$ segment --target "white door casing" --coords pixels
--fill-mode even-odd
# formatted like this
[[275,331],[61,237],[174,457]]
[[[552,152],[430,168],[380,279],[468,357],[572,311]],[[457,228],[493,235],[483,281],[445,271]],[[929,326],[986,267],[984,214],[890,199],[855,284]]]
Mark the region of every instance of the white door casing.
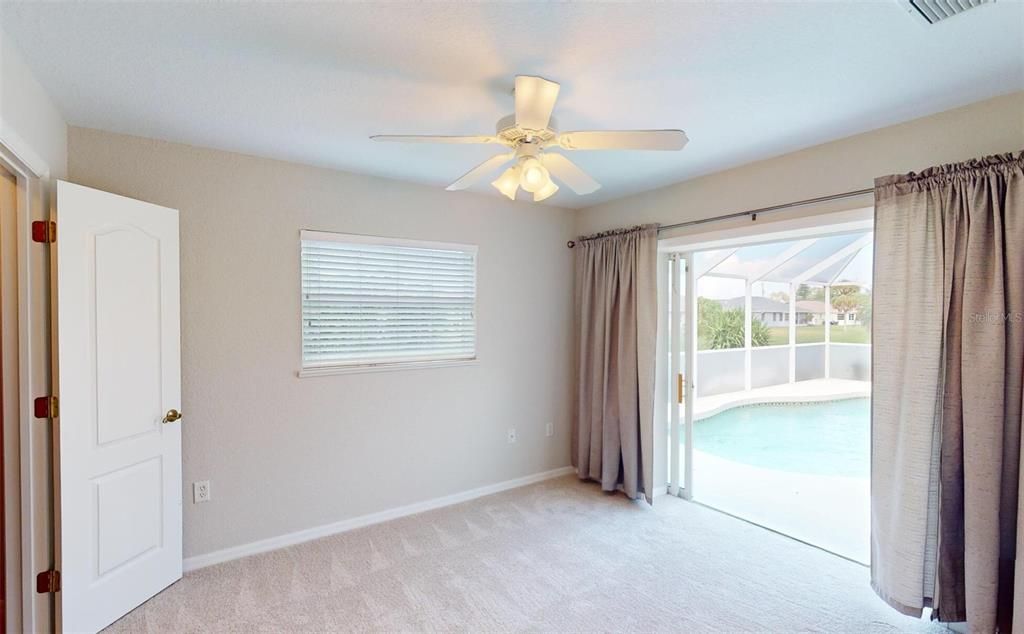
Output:
[[179,244],[178,211],[61,181],[57,186],[56,297],[56,361],[59,390],[57,495],[58,499],[57,557],[61,578],[57,615],[58,631],[99,631],[182,576],[181,422],[162,422],[169,409],[180,410]]

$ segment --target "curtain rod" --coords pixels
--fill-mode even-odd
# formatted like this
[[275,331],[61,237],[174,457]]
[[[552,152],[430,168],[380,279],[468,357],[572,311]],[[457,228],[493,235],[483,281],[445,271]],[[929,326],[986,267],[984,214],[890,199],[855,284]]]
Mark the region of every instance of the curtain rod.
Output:
[[727,214],[714,217],[660,226],[658,232],[689,226],[748,216],[752,216],[752,220],[756,220],[757,215],[815,203],[837,200],[863,195],[874,192],[874,188],[862,189],[808,199]]
[[[755,221],[758,214],[768,213],[800,206],[860,196],[875,192],[874,187],[846,192],[764,207],[707,218],[659,226],[658,232],[719,221],[749,216]],[[572,249],[575,245],[575,241],[568,241],[567,246]]]

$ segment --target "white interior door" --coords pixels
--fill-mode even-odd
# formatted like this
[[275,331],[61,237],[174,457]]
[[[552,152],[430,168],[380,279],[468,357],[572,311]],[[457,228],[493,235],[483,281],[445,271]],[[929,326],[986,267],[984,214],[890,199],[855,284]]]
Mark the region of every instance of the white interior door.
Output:
[[58,628],[75,632],[100,630],[182,576],[182,536],[181,427],[169,410],[180,410],[179,252],[178,211],[64,182],[57,183],[56,295],[57,325],[56,360],[59,377],[58,558],[62,586],[58,596]]

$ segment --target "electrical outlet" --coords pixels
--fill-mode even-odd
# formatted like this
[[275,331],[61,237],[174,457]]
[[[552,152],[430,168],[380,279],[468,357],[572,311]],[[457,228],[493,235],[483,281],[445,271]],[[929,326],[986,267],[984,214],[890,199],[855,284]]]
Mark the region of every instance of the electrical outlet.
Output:
[[517,440],[517,434],[515,428],[509,428],[507,434],[507,440],[509,444],[514,444]]
[[194,503],[199,503],[211,501],[211,495],[210,482],[207,480],[194,482],[193,485]]
[[547,423],[546,428],[546,436],[549,437],[553,436],[554,431],[554,427],[553,423]]

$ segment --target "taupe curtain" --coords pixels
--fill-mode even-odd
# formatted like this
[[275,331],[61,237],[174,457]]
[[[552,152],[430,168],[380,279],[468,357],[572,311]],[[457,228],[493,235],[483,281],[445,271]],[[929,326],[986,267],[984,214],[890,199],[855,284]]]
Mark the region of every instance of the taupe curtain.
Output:
[[1024,371],[1024,156],[1024,151],[929,169],[920,173],[876,179],[873,327],[872,474],[872,584],[881,597],[905,613],[919,615],[923,607],[933,607],[933,618],[946,622],[967,621],[971,632],[1009,632],[1013,620],[1024,633],[1024,567],[1015,568],[1019,542],[1024,544],[1021,477],[1022,375]]
[[656,281],[657,237],[656,224],[581,238],[576,245],[575,299],[577,343],[577,397],[572,460],[581,478],[597,480],[607,492],[620,487],[633,499],[642,494],[651,503],[653,491],[653,431],[657,314],[657,285]]

